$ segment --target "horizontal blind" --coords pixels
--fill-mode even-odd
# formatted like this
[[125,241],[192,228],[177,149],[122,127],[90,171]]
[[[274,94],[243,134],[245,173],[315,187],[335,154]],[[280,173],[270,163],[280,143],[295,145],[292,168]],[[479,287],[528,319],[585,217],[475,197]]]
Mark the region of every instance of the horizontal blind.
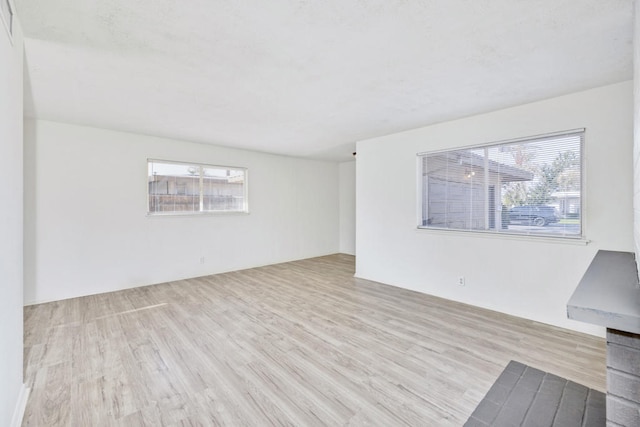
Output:
[[460,149],[421,154],[421,193],[422,215],[420,227],[459,230],[482,231],[563,237],[582,237],[582,153],[584,130],[568,132]]

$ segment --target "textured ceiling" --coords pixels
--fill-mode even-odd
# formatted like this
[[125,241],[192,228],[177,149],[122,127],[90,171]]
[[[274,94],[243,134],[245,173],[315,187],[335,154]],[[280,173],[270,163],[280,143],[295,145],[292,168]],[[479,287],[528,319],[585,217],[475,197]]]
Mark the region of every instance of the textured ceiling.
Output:
[[18,11],[26,35],[26,116],[187,140],[304,157],[349,160],[354,141],[632,79],[632,0],[291,0],[245,1],[196,0],[185,2],[170,0],[20,0]]

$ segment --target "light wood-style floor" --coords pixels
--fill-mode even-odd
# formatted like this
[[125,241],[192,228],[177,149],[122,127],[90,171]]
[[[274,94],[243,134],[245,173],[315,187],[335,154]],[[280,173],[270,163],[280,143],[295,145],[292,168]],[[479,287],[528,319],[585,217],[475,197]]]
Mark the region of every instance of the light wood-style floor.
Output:
[[605,342],[601,339],[377,283],[353,278],[354,258],[343,254],[318,258],[25,307],[25,377],[31,391],[23,426],[365,426],[462,426],[507,363],[513,359],[603,391],[605,386]]

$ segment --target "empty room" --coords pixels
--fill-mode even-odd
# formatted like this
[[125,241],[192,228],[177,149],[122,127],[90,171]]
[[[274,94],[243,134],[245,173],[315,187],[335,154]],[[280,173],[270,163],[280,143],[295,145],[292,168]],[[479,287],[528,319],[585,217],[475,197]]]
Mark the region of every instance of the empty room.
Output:
[[640,426],[640,288],[636,256],[640,251],[640,0],[469,0],[206,2],[95,0],[0,0],[0,201],[0,426]]

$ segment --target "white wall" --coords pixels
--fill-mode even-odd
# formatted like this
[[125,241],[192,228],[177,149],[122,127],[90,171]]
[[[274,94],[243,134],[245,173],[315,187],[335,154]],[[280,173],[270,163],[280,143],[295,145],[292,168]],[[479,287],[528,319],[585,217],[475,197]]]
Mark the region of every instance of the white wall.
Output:
[[15,18],[13,45],[0,21],[0,183],[0,198],[2,205],[0,212],[0,425],[5,426],[11,425],[13,415],[20,405],[19,401],[22,389],[23,315],[22,311],[23,291],[23,235],[22,231],[23,219],[23,167],[22,118],[23,98],[22,94],[23,78],[23,49],[20,23]]
[[[570,320],[566,316],[566,303],[598,249],[633,251],[632,166],[632,81],[618,84],[383,137],[358,142],[356,239],[358,252],[356,276],[411,289],[559,326],[602,335],[602,328]],[[557,243],[529,238],[482,237],[474,234],[417,230],[417,192],[416,153],[465,146],[578,128],[586,128],[585,158],[586,164],[586,237],[592,241],[589,245]],[[456,284],[458,276],[466,276],[466,286],[461,287]]]
[[355,214],[356,210],[355,203],[355,185],[356,161],[340,163],[339,168],[339,175],[340,221],[340,252],[348,254],[355,255]]
[[[26,247],[25,298],[26,304],[61,299],[305,258],[339,252],[339,233],[338,164],[293,158],[45,121],[29,121],[25,123],[26,211],[25,243]],[[249,169],[249,214],[237,214],[177,217],[146,217],[147,158],[153,158],[245,167]]]

